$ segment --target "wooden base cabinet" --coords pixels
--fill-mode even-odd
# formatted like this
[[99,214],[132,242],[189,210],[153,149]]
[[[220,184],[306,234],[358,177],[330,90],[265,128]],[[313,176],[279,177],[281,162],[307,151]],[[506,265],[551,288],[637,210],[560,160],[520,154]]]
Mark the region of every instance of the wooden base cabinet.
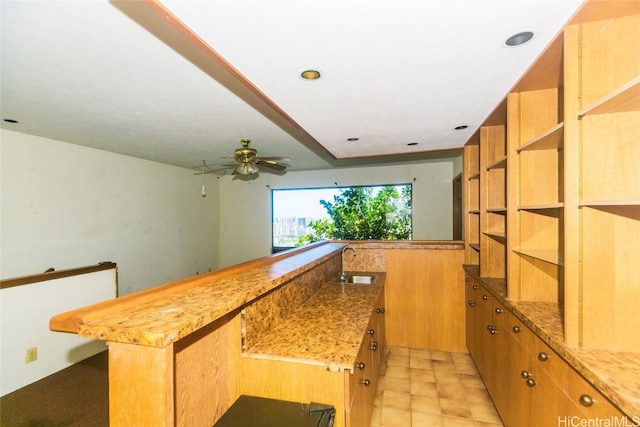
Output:
[[569,425],[598,418],[620,423],[616,425],[633,425],[619,410],[585,380],[555,352],[498,301],[472,277],[467,276],[466,290],[467,302],[467,342],[471,354],[505,427],[531,427]]

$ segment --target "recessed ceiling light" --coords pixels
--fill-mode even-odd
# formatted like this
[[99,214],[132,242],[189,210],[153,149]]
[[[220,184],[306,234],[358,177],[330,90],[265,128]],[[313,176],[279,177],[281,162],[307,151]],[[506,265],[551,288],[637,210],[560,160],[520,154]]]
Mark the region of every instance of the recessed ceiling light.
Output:
[[303,71],[300,73],[300,77],[305,80],[315,80],[320,78],[321,77],[321,73],[316,70],[311,69]]
[[8,123],[12,123],[14,124],[18,123],[18,121],[13,119],[4,119],[4,121]]
[[462,130],[468,128],[468,126],[466,125],[459,125],[454,128],[454,130]]
[[510,37],[505,41],[505,45],[510,47],[519,46],[526,43],[532,39],[535,33],[527,31],[515,34]]
[[346,139],[348,140],[346,141],[352,141],[350,142],[357,141],[360,139],[357,137],[351,137]]
[[407,144],[409,146],[415,146],[419,144],[416,142],[412,142]]

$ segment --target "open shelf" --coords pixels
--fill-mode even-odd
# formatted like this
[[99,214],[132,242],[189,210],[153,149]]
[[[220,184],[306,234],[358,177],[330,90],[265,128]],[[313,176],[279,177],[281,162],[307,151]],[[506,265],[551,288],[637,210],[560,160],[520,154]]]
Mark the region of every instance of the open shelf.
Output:
[[523,151],[532,150],[543,150],[560,149],[563,145],[564,127],[564,123],[559,123],[544,134],[527,142],[516,149],[517,154]]
[[541,211],[555,209],[560,209],[564,207],[564,203],[560,202],[556,202],[558,203],[553,203],[534,205],[528,205],[516,206],[518,211],[522,210],[531,211]]
[[522,248],[513,248],[513,251],[519,254],[540,260],[553,265],[560,266],[564,265],[563,253],[559,251],[555,250],[542,250]]
[[581,118],[587,115],[592,115],[613,113],[635,111],[640,111],[640,75],[630,81],[599,100],[583,109],[578,113],[578,117]]
[[579,207],[595,207],[593,208],[602,207],[629,206],[640,206],[640,199],[631,199],[627,200],[594,200],[584,201],[584,200],[579,203]]
[[489,171],[495,169],[501,169],[506,167],[507,163],[507,157],[505,156],[487,166],[486,170]]

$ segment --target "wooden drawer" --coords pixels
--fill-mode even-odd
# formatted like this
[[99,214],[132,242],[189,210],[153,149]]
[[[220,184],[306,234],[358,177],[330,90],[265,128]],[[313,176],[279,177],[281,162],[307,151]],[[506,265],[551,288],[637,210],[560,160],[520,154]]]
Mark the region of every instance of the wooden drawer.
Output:
[[553,350],[540,339],[535,337],[533,348],[532,355],[538,367],[544,370],[547,374],[562,390],[566,391],[568,388],[568,380],[569,372],[571,369],[567,363]]
[[532,354],[534,350],[534,342],[538,339],[530,329],[510,312],[506,311],[504,314],[503,321],[505,331],[511,334],[528,352]]
[[[567,393],[571,400],[578,406],[579,410],[583,413],[585,418],[592,419],[597,417],[603,419],[621,419],[625,416],[614,405],[573,369],[570,369],[568,375],[568,386]],[[587,402],[592,402],[590,406]],[[634,425],[629,421],[629,425]],[[618,425],[625,425],[624,423]]]

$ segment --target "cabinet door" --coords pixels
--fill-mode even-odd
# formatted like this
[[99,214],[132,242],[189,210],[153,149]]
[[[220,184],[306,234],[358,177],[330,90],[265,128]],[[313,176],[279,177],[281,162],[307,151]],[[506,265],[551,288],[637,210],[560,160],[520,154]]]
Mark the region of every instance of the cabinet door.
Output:
[[466,336],[466,342],[469,353],[477,364],[477,361],[480,356],[479,339],[481,331],[481,320],[479,314],[480,285],[468,275],[465,278],[465,314]]
[[356,363],[355,372],[349,376],[348,385],[349,389],[347,394],[349,401],[345,403],[348,409],[347,414],[347,427],[369,427],[371,415],[372,403],[370,396],[372,360],[371,359],[371,352],[369,348],[369,340],[366,336],[356,359]]
[[536,425],[532,424],[532,387],[528,386],[526,382],[531,373],[531,359],[527,350],[511,333],[507,333],[505,341],[506,351],[506,357],[503,363],[504,386],[508,393],[509,399],[505,401],[496,402],[496,408],[502,419],[505,427],[538,427],[543,425]]

